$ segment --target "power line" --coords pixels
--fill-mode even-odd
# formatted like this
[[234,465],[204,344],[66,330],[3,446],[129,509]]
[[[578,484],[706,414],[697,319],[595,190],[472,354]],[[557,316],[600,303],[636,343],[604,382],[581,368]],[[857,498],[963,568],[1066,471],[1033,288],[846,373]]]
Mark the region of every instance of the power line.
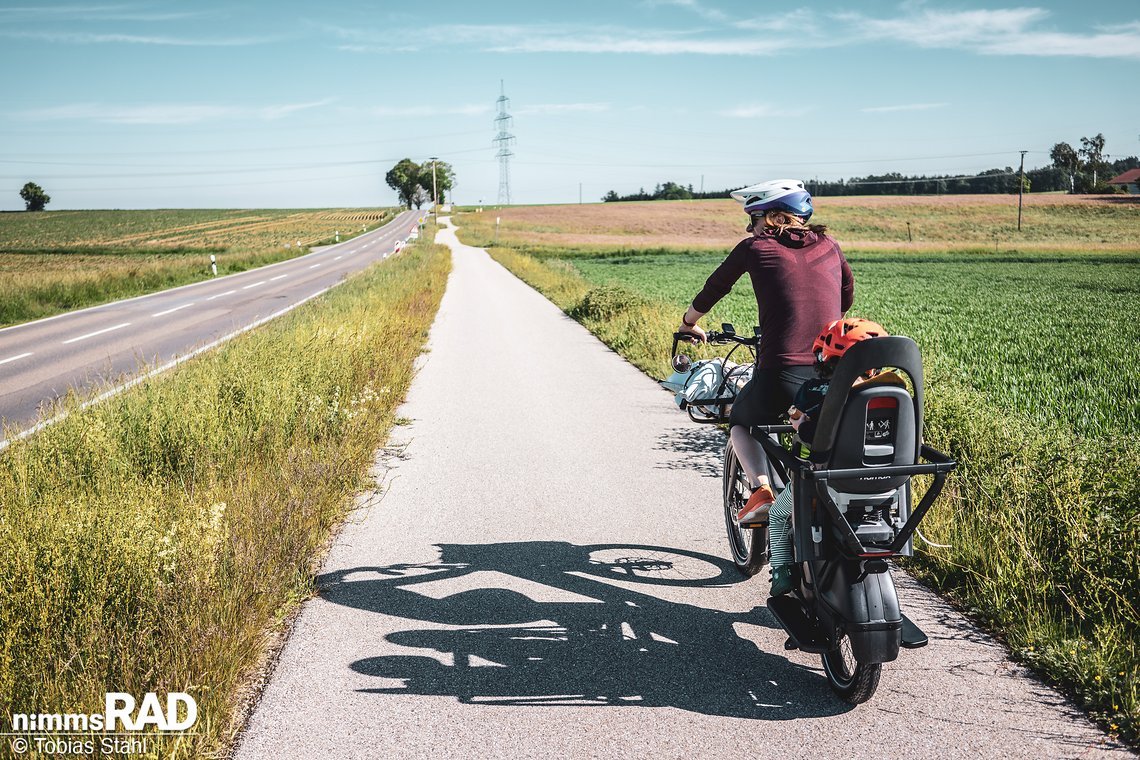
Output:
[[[279,172],[287,171],[317,169],[331,167],[382,164],[401,160],[397,158],[382,158],[362,160],[289,165],[232,167],[221,169],[207,169],[184,172],[163,172],[85,175],[61,175],[44,177],[49,180],[94,179],[121,179],[212,175]],[[81,164],[65,162],[44,162],[0,160],[0,164],[19,164],[81,166],[123,166],[120,164]],[[448,154],[457,154],[485,152],[486,148],[479,148],[449,151]],[[23,175],[0,175],[0,179],[20,179]],[[139,168],[162,168],[159,166],[140,166]]]
[[71,155],[84,156],[130,156],[153,155],[191,155],[286,151],[331,148],[351,147],[433,139],[484,134],[483,130],[465,130],[467,131],[432,134],[428,135],[415,135],[411,138],[404,137],[352,142],[336,143],[292,145],[285,146],[186,150],[120,151],[59,152],[55,151],[48,154],[25,154],[32,156],[38,155],[65,156]]

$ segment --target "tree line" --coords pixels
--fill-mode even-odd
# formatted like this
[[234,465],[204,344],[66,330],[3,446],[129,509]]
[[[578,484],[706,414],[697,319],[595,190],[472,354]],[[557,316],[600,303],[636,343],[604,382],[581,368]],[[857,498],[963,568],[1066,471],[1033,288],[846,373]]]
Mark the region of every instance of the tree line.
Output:
[[[820,196],[853,195],[997,194],[1018,193],[1019,168],[1008,166],[984,170],[968,177],[949,175],[907,175],[897,172],[835,180],[806,180],[805,185],[811,194]],[[1094,137],[1081,137],[1079,149],[1065,142],[1056,143],[1050,151],[1051,165],[1025,170],[1024,191],[1029,192],[1065,191],[1072,193],[1111,193],[1119,191],[1106,183],[1113,177],[1128,170],[1140,167],[1140,159],[1135,156],[1109,161],[1105,156],[1105,137],[1099,133]],[[692,185],[667,182],[655,186],[653,192],[647,192],[643,186],[636,194],[620,195],[612,189],[601,199],[606,202],[628,201],[706,199],[727,197],[732,188],[718,191],[695,192]]]

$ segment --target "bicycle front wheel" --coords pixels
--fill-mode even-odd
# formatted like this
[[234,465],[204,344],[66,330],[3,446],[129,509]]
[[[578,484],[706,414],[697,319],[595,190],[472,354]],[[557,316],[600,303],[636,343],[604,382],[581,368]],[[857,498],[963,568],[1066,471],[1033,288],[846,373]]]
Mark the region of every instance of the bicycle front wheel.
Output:
[[725,519],[730,550],[734,564],[746,576],[751,577],[758,573],[768,562],[768,527],[742,528],[737,525],[736,517],[745,505],[751,492],[746,475],[741,466],[730,440],[725,447],[723,475],[723,491]]

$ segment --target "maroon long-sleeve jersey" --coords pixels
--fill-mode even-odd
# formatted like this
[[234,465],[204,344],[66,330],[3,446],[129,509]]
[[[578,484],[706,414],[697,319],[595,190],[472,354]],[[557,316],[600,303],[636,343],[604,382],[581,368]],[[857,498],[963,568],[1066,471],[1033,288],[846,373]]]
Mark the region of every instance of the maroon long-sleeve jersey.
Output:
[[759,310],[759,323],[762,333],[758,351],[758,367],[763,368],[811,364],[815,360],[810,349],[813,341],[826,325],[842,316],[852,306],[854,290],[853,273],[838,244],[826,235],[804,230],[791,230],[779,236],[767,230],[741,241],[711,275],[692,303],[696,311],[707,312],[730,291],[739,278],[746,272],[750,275]]

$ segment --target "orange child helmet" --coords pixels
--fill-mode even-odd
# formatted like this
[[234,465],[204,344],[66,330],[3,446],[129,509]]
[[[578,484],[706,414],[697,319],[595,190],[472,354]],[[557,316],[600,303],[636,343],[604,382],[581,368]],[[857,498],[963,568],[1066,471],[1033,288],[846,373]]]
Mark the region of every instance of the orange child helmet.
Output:
[[878,323],[862,318],[842,318],[829,324],[813,342],[812,350],[818,360],[822,362],[832,359],[842,357],[849,347],[860,341],[871,338],[886,336],[890,334]]

